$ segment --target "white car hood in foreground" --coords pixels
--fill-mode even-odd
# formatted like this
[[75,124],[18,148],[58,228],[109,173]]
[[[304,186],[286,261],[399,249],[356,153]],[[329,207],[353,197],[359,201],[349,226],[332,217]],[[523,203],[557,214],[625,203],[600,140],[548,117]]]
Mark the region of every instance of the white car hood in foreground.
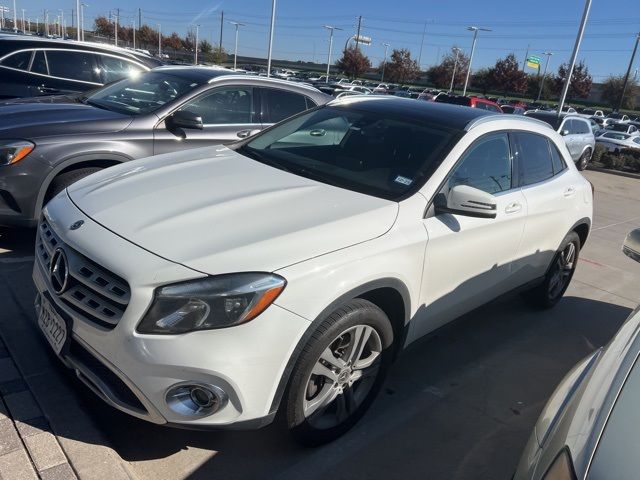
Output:
[[270,271],[380,236],[390,229],[395,220],[398,209],[397,203],[331,186],[273,168],[247,158],[225,147],[215,146],[150,157],[107,169],[82,180],[68,188],[68,194],[79,209],[105,227],[128,240],[160,256],[202,272],[214,274],[242,271]]

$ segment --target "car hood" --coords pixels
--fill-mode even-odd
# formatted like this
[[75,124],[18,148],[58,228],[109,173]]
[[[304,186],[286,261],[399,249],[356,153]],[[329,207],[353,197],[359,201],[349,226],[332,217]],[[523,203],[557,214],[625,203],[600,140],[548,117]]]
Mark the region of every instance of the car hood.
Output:
[[20,101],[7,102],[0,104],[0,137],[7,138],[23,138],[30,139],[61,135],[117,132],[125,128],[131,123],[133,117],[72,101],[62,101],[64,97],[57,97],[58,101],[47,103],[38,102]]
[[69,197],[81,211],[111,231],[153,253],[201,272],[215,274],[239,271],[272,271],[317,256],[378,237],[390,229],[399,211],[397,203],[321,183],[268,166],[243,156],[222,145],[182,151],[134,161],[110,168],[79,181],[68,189]]

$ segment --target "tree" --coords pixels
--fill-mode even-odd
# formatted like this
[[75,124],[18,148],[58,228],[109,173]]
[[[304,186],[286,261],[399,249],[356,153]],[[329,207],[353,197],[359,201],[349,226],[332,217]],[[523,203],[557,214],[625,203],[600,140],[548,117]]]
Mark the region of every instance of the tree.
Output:
[[136,39],[142,46],[148,47],[151,45],[157,45],[158,41],[158,32],[152,29],[147,25],[145,24],[138,30]]
[[182,49],[183,45],[182,40],[176,32],[173,32],[170,36],[164,37],[163,42],[163,46],[166,50],[167,48],[172,50],[175,56],[178,50]]
[[[610,76],[602,83],[602,91],[601,95],[603,100],[612,108],[617,108],[621,96],[624,83],[624,76]],[[622,104],[622,109],[635,109],[636,105],[636,98],[640,93],[640,87],[633,77],[629,77],[627,86]]]
[[390,82],[405,83],[414,80],[418,77],[420,70],[417,61],[411,58],[411,52],[407,49],[394,49],[390,57],[390,61],[386,63],[385,70],[385,75]]
[[366,56],[362,54],[361,49],[357,49],[354,47],[350,47],[344,50],[343,55],[336,63],[336,66],[351,78],[358,77],[367,71],[371,66],[371,62]]
[[[430,82],[441,88],[449,88],[454,69],[454,65],[456,64],[456,47],[453,47],[450,53],[443,58],[440,64],[432,67],[427,70],[427,76]],[[459,51],[455,77],[454,82],[454,91],[457,84],[460,85],[465,81],[466,73],[469,63],[469,58],[461,51]]]
[[95,31],[96,35],[101,36],[108,37],[114,37],[115,31],[114,24],[111,23],[107,18],[103,16],[99,16],[94,20],[95,26]]
[[195,34],[191,29],[190,31],[188,31],[183,43],[184,48],[190,51],[194,50],[196,41]]
[[212,62],[219,65],[227,61],[228,55],[224,48],[218,47],[216,47],[214,53],[213,51]]
[[[544,81],[544,86],[541,98],[541,100],[550,100],[558,96],[559,92],[558,92],[554,77],[546,74]],[[528,79],[526,95],[535,100],[538,95],[542,76],[537,74],[528,74]]]
[[[568,92],[568,98],[588,98],[592,85],[592,78],[584,61],[580,61],[577,65],[575,65]],[[568,75],[569,65],[564,63],[559,66],[557,75],[554,80],[556,85],[556,90],[560,92],[562,91],[565,81]]]
[[513,52],[503,59],[499,59],[490,71],[490,77],[493,89],[506,92],[524,93],[527,89],[528,78],[526,74],[520,70],[518,62]]
[[472,75],[471,79],[470,84],[472,88],[477,89],[481,91],[483,95],[486,95],[489,89],[495,88],[494,83],[494,68],[484,68],[478,70]]

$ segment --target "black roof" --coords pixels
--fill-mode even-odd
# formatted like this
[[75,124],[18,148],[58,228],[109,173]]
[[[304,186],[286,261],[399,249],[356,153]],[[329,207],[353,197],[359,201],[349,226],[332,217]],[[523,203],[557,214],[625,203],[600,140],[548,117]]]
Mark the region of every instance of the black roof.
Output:
[[346,97],[337,101],[331,105],[353,108],[365,112],[402,116],[409,120],[413,119],[429,123],[437,123],[445,127],[462,130],[472,121],[478,118],[498,114],[490,111],[457,105],[422,101],[414,99],[383,95],[359,95]]

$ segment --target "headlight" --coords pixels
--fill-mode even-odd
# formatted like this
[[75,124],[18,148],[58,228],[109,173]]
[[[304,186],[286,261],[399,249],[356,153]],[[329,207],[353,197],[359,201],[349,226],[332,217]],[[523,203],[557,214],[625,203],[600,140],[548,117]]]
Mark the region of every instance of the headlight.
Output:
[[550,467],[542,478],[544,480],[576,480],[576,476],[574,470],[572,462],[568,449],[564,448],[556,458]]
[[28,155],[36,146],[31,142],[22,140],[0,140],[0,166],[13,164],[16,163]]
[[279,296],[286,284],[285,279],[277,275],[266,273],[238,273],[211,277],[165,286],[156,290],[154,300],[151,307],[137,328],[139,333],[164,334],[176,334],[199,330],[222,328],[233,326],[248,322],[259,315]]

